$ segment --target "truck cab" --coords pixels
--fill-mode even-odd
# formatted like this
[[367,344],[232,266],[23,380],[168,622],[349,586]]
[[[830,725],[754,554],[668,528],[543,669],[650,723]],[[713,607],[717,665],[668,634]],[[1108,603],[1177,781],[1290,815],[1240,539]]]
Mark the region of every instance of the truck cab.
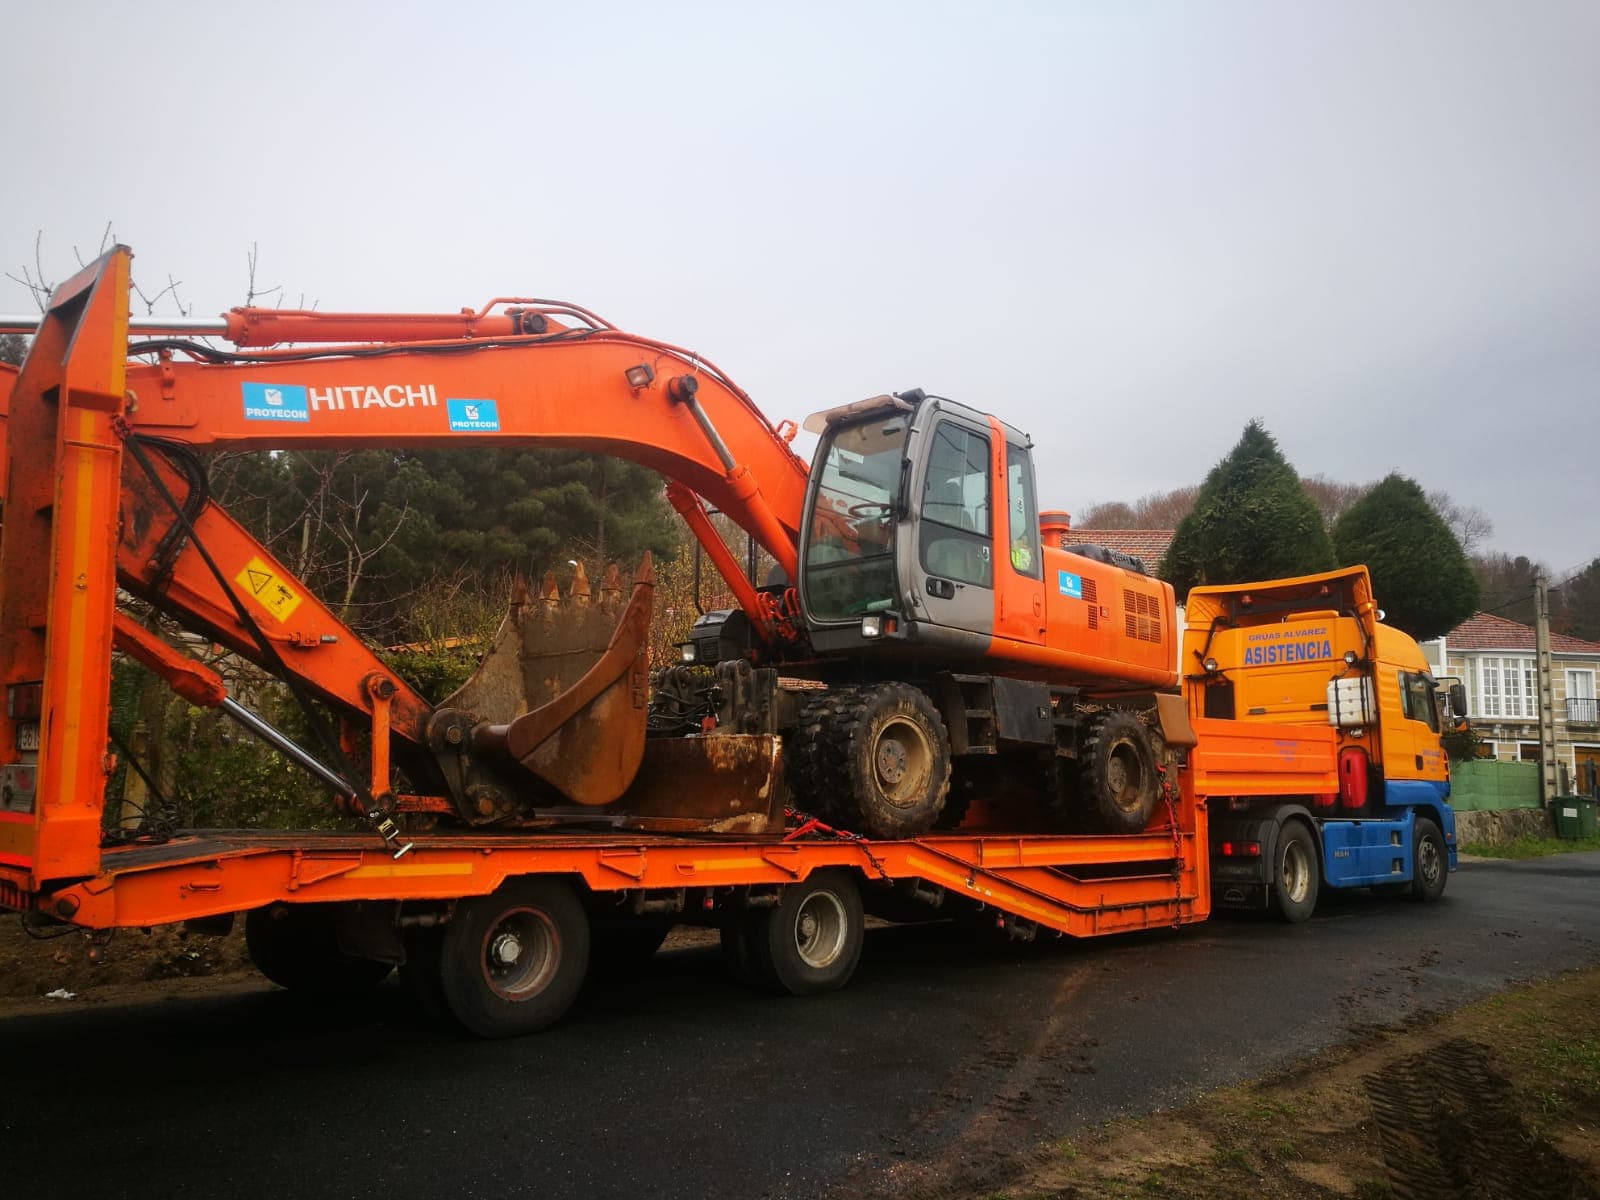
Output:
[[[1360,566],[1290,580],[1192,589],[1188,599],[1182,658],[1189,711],[1199,733],[1198,766],[1210,778],[1214,893],[1219,905],[1259,906],[1274,902],[1292,920],[1309,916],[1319,887],[1405,886],[1424,899],[1436,898],[1457,861],[1439,690],[1414,639],[1382,623],[1366,569]],[[1254,763],[1254,771],[1238,770],[1240,755]]]

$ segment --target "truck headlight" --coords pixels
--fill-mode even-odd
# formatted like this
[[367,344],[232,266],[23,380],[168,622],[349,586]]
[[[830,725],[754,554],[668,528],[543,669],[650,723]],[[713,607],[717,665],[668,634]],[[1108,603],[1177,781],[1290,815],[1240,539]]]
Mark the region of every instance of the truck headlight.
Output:
[[861,635],[865,638],[876,638],[882,635],[882,615],[869,615],[863,617],[861,623]]

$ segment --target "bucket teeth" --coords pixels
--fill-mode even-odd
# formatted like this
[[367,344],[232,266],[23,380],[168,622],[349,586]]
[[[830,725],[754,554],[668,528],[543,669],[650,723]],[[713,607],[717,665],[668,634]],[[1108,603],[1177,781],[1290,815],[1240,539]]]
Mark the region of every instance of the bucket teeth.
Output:
[[651,558],[647,553],[625,598],[617,566],[608,566],[596,591],[580,563],[564,598],[552,574],[547,574],[532,603],[520,583],[506,617],[474,675],[442,705],[479,718],[472,736],[473,748],[506,756],[580,806],[604,805],[618,798],[633,780],[643,754],[648,696],[648,647],[654,580]]

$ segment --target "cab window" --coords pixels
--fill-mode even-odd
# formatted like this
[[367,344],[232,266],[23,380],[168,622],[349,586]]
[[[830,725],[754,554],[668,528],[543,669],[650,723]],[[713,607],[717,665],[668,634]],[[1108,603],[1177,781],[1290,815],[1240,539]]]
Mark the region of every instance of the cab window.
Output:
[[1035,579],[1042,578],[1040,538],[1030,454],[1025,448],[1008,443],[1006,447],[1008,500],[1009,554],[1011,566],[1017,573]]
[[1414,673],[1401,671],[1399,677],[1403,713],[1406,718],[1425,723],[1432,732],[1439,732],[1440,724],[1435,692],[1435,681],[1425,673]]
[[989,438],[952,422],[944,421],[935,426],[923,489],[920,526],[920,551],[924,567],[933,576],[985,587],[992,586],[991,540],[992,536]]

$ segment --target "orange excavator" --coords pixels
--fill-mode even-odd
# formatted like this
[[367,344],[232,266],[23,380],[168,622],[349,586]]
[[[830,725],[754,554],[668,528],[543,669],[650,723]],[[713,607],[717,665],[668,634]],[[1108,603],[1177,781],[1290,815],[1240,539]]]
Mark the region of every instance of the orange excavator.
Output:
[[[698,354],[620,330],[576,304],[501,298],[478,310],[418,315],[235,309],[218,320],[129,318],[129,250],[120,246],[56,291],[41,322],[24,322],[34,341],[19,374],[0,372],[5,478],[0,564],[0,861],[26,860],[40,878],[73,875],[99,834],[74,835],[67,808],[95,821],[107,773],[108,681],[114,651],[136,658],[194,704],[219,707],[318,776],[401,849],[414,822],[516,827],[581,822],[756,832],[780,826],[786,802],[871,837],[911,836],[935,827],[1002,821],[1128,834],[1145,828],[1158,801],[1169,690],[1177,684],[1173,592],[1133,561],[1091,546],[1062,547],[1065,524],[1038,510],[1030,439],[991,415],[915,389],[829,409],[805,423],[821,436],[810,469],[791,449],[793,423],[772,424],[726,374]],[[629,459],[663,474],[669,498],[738,602],[701,618],[674,663],[650,672],[646,651],[653,577],[647,560],[627,590],[612,576],[578,617],[520,595],[472,680],[440,706],[411,689],[209,493],[204,451],[226,449],[461,447],[470,443],[578,448]],[[299,746],[228,694],[222,679],[119,608],[119,590],[279,676],[311,714],[316,745]],[[710,507],[735,520],[778,564],[758,585],[712,527]],[[57,806],[45,845],[30,830],[42,805]],[[1028,812],[999,811],[993,796],[1036,798]]]

